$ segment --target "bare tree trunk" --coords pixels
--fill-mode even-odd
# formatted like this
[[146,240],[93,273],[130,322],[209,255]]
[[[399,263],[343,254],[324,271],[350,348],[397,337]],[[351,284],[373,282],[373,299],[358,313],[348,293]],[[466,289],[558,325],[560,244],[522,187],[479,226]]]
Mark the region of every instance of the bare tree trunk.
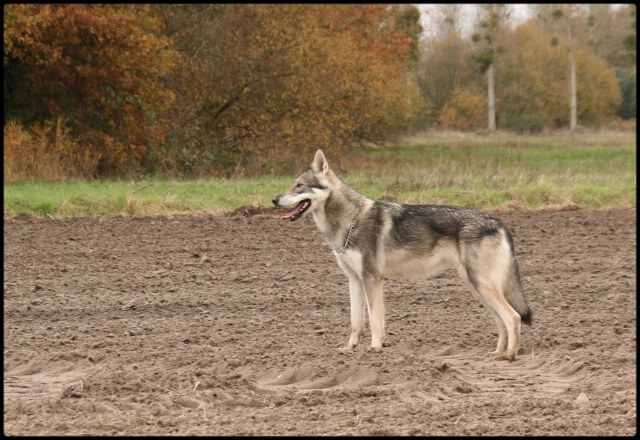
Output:
[[487,71],[488,83],[488,126],[489,132],[493,133],[496,131],[495,108],[494,82],[494,63],[492,62],[489,66]]
[[568,9],[567,27],[568,29],[568,55],[570,67],[570,130],[573,131],[577,128],[577,113],[576,68],[572,44],[572,34],[571,23],[572,13],[571,4],[569,4]]
[[500,44],[500,35],[504,29],[506,24],[512,14],[508,4],[481,4],[477,6],[478,8],[478,21],[476,25],[478,32],[474,33],[471,40],[481,44],[482,50],[477,59],[480,63],[483,71],[487,73],[488,128],[489,133],[495,133],[496,129],[495,90],[495,62],[504,48]]

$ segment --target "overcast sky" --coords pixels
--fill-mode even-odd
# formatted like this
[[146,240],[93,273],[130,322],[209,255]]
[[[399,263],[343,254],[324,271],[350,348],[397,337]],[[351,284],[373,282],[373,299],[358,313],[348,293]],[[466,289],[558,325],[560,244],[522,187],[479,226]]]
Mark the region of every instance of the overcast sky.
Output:
[[[471,33],[472,25],[476,17],[476,4],[462,4],[463,21],[462,19],[463,36],[466,37]],[[432,11],[440,5],[437,4],[415,4],[421,12],[421,23],[423,26],[425,35],[430,36],[433,31],[433,27],[430,24],[430,20],[431,14],[427,11]],[[515,25],[522,23],[532,16],[532,12],[528,4],[510,4],[512,8],[512,16]],[[623,6],[622,4],[611,4],[612,9],[617,9]]]
[[[465,35],[471,31],[472,24],[476,15],[476,4],[464,4],[462,8],[463,16],[463,35]],[[415,4],[421,12],[421,23],[423,26],[426,35],[430,35],[431,30],[430,19],[431,15],[429,11],[431,11],[439,6],[436,4]],[[516,25],[524,21],[530,17],[531,11],[527,4],[512,4],[512,16]]]

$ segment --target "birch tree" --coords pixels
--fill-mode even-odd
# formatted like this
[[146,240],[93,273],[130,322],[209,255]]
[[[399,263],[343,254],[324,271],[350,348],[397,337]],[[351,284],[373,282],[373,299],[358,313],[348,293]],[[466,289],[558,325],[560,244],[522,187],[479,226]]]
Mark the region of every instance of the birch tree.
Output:
[[566,25],[567,31],[567,48],[570,71],[570,130],[573,131],[577,128],[577,96],[576,73],[576,66],[573,47],[572,16],[572,4],[567,4],[567,11]]
[[510,7],[505,4],[482,4],[478,6],[478,20],[477,24],[478,30],[472,36],[472,41],[481,47],[476,56],[476,60],[480,65],[482,71],[487,73],[488,131],[492,133],[496,131],[495,87],[495,65],[498,54],[504,51],[504,47],[498,44],[498,39],[500,31],[504,28],[506,23],[510,16]]

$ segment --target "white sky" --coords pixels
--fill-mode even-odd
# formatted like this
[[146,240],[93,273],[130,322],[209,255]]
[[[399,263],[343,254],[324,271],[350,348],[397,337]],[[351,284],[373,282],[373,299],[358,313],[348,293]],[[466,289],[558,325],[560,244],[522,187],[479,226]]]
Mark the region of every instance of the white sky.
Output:
[[[476,4],[463,4],[462,7],[463,16],[462,23],[463,30],[462,31],[464,37],[467,37],[471,30],[476,14]],[[512,16],[515,25],[519,24],[531,17],[532,12],[528,4],[511,4],[512,8]],[[430,14],[427,12],[438,7],[438,4],[414,4],[421,11],[421,23],[423,26],[425,35],[429,36],[432,31],[432,27],[430,25]],[[612,8],[615,9],[620,8],[623,4],[611,4]]]
[[[466,34],[470,32],[472,24],[475,18],[476,10],[476,4],[463,4],[462,9],[463,17],[462,21],[463,27],[463,35],[467,36]],[[425,35],[430,35],[430,33],[432,28],[430,24],[430,13],[428,12],[439,6],[436,4],[416,4],[415,6],[421,11],[421,23],[424,29]],[[531,11],[527,4],[512,4],[512,16],[515,23],[518,24],[524,21],[530,17]]]

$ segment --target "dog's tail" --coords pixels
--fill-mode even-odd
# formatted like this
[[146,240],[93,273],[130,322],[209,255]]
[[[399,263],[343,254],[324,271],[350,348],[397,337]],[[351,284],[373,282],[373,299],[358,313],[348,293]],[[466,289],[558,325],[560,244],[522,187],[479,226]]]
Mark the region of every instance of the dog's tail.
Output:
[[506,300],[521,317],[521,322],[531,326],[532,320],[532,311],[528,304],[521,285],[519,269],[515,256],[515,250],[512,236],[508,229],[504,227],[504,231],[510,248],[510,262],[504,282],[503,289]]

